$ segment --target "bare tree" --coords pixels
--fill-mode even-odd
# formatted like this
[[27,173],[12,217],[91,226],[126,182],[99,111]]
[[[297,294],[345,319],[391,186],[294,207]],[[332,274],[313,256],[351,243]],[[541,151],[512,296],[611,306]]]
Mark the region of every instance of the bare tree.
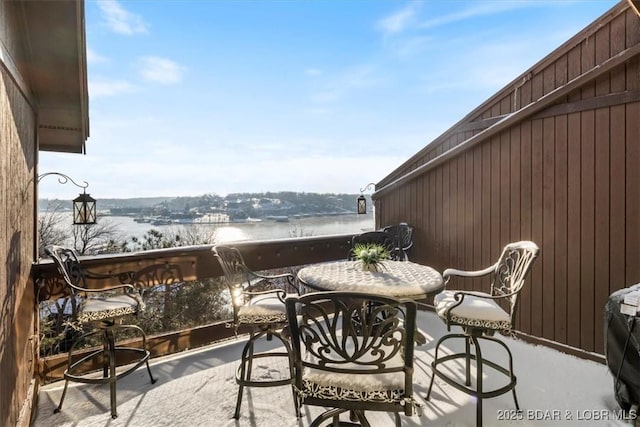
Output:
[[120,231],[118,225],[107,219],[103,218],[98,218],[97,224],[83,225],[77,225],[73,226],[71,233],[74,249],[80,254],[94,254],[107,252],[109,248],[116,248],[121,247],[125,240]]
[[71,234],[69,228],[64,226],[68,216],[62,212],[62,203],[58,203],[52,204],[48,204],[45,212],[41,213],[38,217],[38,227],[37,231],[39,254],[40,258],[44,256],[44,246],[55,244],[62,245],[66,243],[70,240]]

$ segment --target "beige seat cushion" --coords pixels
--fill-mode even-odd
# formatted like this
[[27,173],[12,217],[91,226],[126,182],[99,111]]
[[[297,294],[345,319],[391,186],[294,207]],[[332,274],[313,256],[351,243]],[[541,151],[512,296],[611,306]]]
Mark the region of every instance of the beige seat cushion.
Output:
[[[451,320],[456,323],[472,327],[477,327],[498,330],[510,330],[512,326],[511,323],[511,316],[492,299],[480,298],[476,296],[489,296],[488,294],[480,292],[474,292],[465,295],[462,303],[451,310]],[[454,296],[457,291],[453,290],[448,290],[437,294],[434,298],[434,303],[437,314],[442,318],[446,320],[449,308],[457,303]]]
[[135,314],[144,307],[140,297],[135,295],[127,295],[123,294],[118,296],[88,298],[82,301],[79,312],[78,321],[84,323],[111,319],[131,314]]
[[249,302],[238,309],[238,321],[241,323],[253,324],[258,323],[267,323],[286,322],[286,313],[284,303],[279,299],[275,293],[272,294],[260,295],[253,297]]
[[[387,373],[367,373],[376,367],[352,363],[341,363],[330,366],[353,370],[353,373],[337,373],[309,367],[305,367],[302,374],[303,386],[303,393],[307,396],[317,398],[335,400],[362,401],[392,403],[401,401],[404,395],[405,381],[405,375],[403,371]],[[400,367],[404,365],[403,352],[399,351],[384,366],[389,367]],[[313,354],[306,352],[305,360],[314,363],[318,362]],[[374,355],[368,354],[361,357],[362,361],[379,359]],[[336,356],[336,360],[340,360],[340,357]]]

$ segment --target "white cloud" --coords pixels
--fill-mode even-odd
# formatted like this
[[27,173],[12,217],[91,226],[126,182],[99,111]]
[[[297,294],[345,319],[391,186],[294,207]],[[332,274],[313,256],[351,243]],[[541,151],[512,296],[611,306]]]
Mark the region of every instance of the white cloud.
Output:
[[411,2],[402,9],[380,20],[377,25],[384,33],[391,34],[399,33],[405,31],[415,20],[416,15],[421,4],[420,2]]
[[141,57],[140,62],[141,66],[140,73],[143,79],[149,82],[154,82],[164,84],[170,84],[179,83],[182,79],[185,68],[174,61],[164,58],[148,56],[150,57]]
[[99,80],[91,79],[89,82],[89,93],[91,98],[113,96],[121,94],[134,92],[137,88],[128,82],[120,80]]
[[97,3],[108,26],[111,30],[119,34],[128,35],[132,35],[136,33],[147,33],[147,25],[141,17],[126,10],[119,4],[117,0],[98,0]]
[[400,37],[388,43],[388,48],[390,49],[391,53],[400,58],[409,58],[419,54],[429,47],[430,43],[432,42],[432,38],[423,36],[413,36],[409,37]]
[[569,6],[575,2],[569,1],[556,1],[523,0],[519,1],[504,1],[482,2],[472,2],[473,6],[467,8],[453,13],[428,20],[419,24],[419,28],[433,28],[442,25],[474,18],[477,17],[497,14],[517,9],[535,7],[564,7]]
[[318,76],[323,74],[323,71],[319,69],[315,68],[309,68],[305,70],[305,74],[309,76]]
[[365,64],[357,66],[350,67],[337,76],[325,82],[323,87],[311,96],[312,102],[323,103],[333,102],[341,99],[349,93],[358,90],[371,88],[380,84],[383,80],[377,73],[376,66]]

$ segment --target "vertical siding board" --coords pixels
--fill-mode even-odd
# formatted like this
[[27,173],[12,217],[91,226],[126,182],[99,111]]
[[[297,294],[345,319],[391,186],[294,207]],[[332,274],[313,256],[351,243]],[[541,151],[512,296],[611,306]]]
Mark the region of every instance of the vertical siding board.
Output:
[[[521,189],[521,235],[523,239],[533,240],[532,229],[532,215],[531,211],[532,203],[532,176],[531,139],[531,122],[527,121],[521,124],[521,162],[520,167]],[[520,318],[521,322],[521,327],[524,332],[532,334],[532,323],[531,316],[533,293],[535,287],[540,286],[540,282],[534,282],[533,277],[533,272],[531,275],[529,285],[524,287],[521,293],[521,302],[520,306],[521,314]]]
[[611,106],[611,125],[610,129],[611,135],[610,206],[610,257],[610,276],[608,294],[626,286],[624,273],[625,269],[625,244],[626,240],[625,229],[627,219],[625,215],[625,195],[627,191],[625,176],[626,169],[625,160],[626,156],[625,147],[625,105]]
[[461,196],[461,201],[458,207],[458,213],[457,224],[461,229],[457,236],[457,244],[459,255],[459,264],[462,269],[468,269],[468,262],[469,248],[472,247],[473,233],[472,225],[468,220],[468,211],[472,208],[472,204],[469,198],[470,194],[468,177],[471,175],[472,167],[469,162],[469,152],[465,152],[460,158],[458,176],[458,186]]
[[418,180],[414,179],[411,183],[410,189],[409,198],[411,202],[411,211],[409,217],[404,220],[410,224],[415,224],[417,216],[419,211],[417,202],[418,198]]
[[[593,68],[595,64],[595,41],[593,37],[589,37],[581,45],[581,73],[585,73]],[[588,99],[593,98],[595,91],[595,83],[586,83],[581,89],[582,94],[581,99]]]
[[467,269],[471,270],[475,268],[475,262],[476,254],[479,249],[480,236],[479,213],[480,208],[478,191],[480,178],[480,171],[479,150],[476,148],[467,153],[467,166],[469,167],[467,175],[467,198],[469,201],[469,206],[467,214],[467,222],[470,226],[470,239],[468,243],[466,266]]
[[423,244],[425,252],[425,258],[431,265],[431,257],[433,254],[432,246],[433,242],[433,237],[430,220],[431,216],[431,208],[432,210],[430,195],[430,173],[423,175],[421,180],[423,184],[423,208],[422,221],[424,233],[424,240]]
[[[572,346],[579,347],[581,342],[581,320],[582,316],[581,301],[581,162],[582,155],[581,150],[581,116],[579,112],[568,115],[567,156],[567,214],[570,219],[567,224],[567,291],[568,295],[567,312],[567,343]],[[582,73],[582,45],[577,45],[568,52],[567,75],[568,80],[572,80]],[[568,96],[568,101],[573,102],[581,99],[581,90],[577,90]]]
[[[471,266],[473,270],[478,269],[481,265],[480,255],[482,251],[482,193],[482,176],[484,172],[482,165],[482,147],[476,147],[473,151],[473,165],[474,169],[473,174],[474,178],[473,183],[473,214],[474,228],[473,251]],[[476,289],[478,281],[475,277],[472,281],[472,289]]]
[[573,113],[568,116],[567,177],[567,215],[569,219],[567,226],[567,290],[568,294],[567,317],[567,343],[572,346],[580,347],[581,329],[581,237],[581,127],[580,113]]
[[[625,26],[626,28],[626,34],[625,47],[628,48],[640,43],[640,19],[631,10],[627,10],[625,18],[626,18]],[[636,56],[636,61],[638,58]]]
[[542,74],[543,76],[543,94],[547,94],[553,90],[557,87],[555,83],[555,64],[552,64],[545,68]]
[[543,237],[543,129],[542,120],[535,120],[532,122],[531,159],[531,228],[532,240],[539,243],[541,247],[541,256],[534,266],[531,276],[534,287],[532,294],[531,308],[532,314],[532,332],[537,336],[543,336],[543,318],[542,314],[543,306],[543,289],[544,285],[542,275],[547,257],[544,255],[547,250],[544,244]]
[[[511,173],[510,168],[511,159],[510,148],[510,131],[506,131],[501,135],[500,142],[500,223],[500,235],[501,247],[511,240],[510,232],[511,228],[510,201],[510,193],[511,189],[510,180]],[[499,254],[499,253],[496,256],[496,260]]]
[[507,114],[511,112],[512,110],[512,99],[511,94],[509,94],[502,99],[500,103],[500,114]]
[[555,218],[554,222],[555,230],[554,234],[555,244],[555,268],[554,287],[555,293],[554,297],[555,313],[554,339],[564,343],[567,343],[567,310],[568,306],[567,295],[567,199],[567,119],[566,114],[555,118],[555,169],[554,180]]
[[[521,229],[521,203],[520,199],[521,191],[521,164],[520,135],[521,127],[517,126],[511,129],[509,138],[510,146],[509,154],[510,156],[509,190],[510,194],[509,205],[510,218],[509,241],[515,241],[522,240]],[[523,309],[519,309],[516,319],[516,328],[520,330],[522,322],[521,319]],[[525,286],[530,287],[530,282]]]
[[430,203],[429,207],[430,213],[429,220],[430,218],[430,232],[431,240],[430,251],[432,255],[433,262],[438,266],[438,252],[437,229],[437,209],[439,209],[436,199],[436,171],[429,172],[429,193]]
[[554,306],[555,302],[555,259],[556,255],[555,240],[555,142],[555,118],[547,118],[542,121],[542,194],[542,246],[545,250],[541,253],[542,267],[542,296],[541,305],[535,308],[543,313],[542,318],[542,329],[543,337],[554,340],[555,311]]
[[[497,259],[503,245],[500,234],[501,232],[501,205],[500,201],[501,181],[500,142],[500,136],[495,136],[491,142],[491,178],[491,207],[490,211],[491,237],[491,243],[490,250],[487,254],[487,258],[484,265],[489,266]],[[484,290],[489,291],[486,287]]]
[[611,57],[623,51],[626,47],[626,14],[620,14],[611,21],[610,26],[610,51]]
[[[412,226],[414,227],[414,242],[420,240],[422,245],[424,244],[425,234],[425,230],[423,221],[426,212],[424,208],[425,193],[424,190],[424,176],[421,176],[416,179],[416,216],[413,220]],[[414,249],[411,259],[417,260],[416,253]],[[427,258],[423,257],[424,262],[428,263]],[[414,243],[415,246],[418,243]]]
[[442,254],[443,266],[451,266],[450,255],[450,236],[451,214],[451,201],[452,197],[450,185],[450,180],[451,160],[441,167],[442,171],[441,202],[442,233],[441,237],[442,247]]
[[443,171],[443,167],[438,167],[435,173],[435,182],[434,186],[435,192],[435,200],[434,211],[436,215],[435,222],[435,233],[438,265],[440,269],[446,268],[443,262],[443,224],[442,215],[443,209],[442,186],[443,178],[442,180]]
[[[609,293],[609,279],[610,275],[609,268],[610,238],[609,234],[610,214],[610,144],[609,135],[610,129],[609,108],[602,108],[595,111],[595,258],[596,262],[595,269],[595,278],[594,313],[601,313]],[[603,322],[596,321],[594,327],[594,349],[598,352],[603,352]]]
[[[481,203],[482,209],[481,213],[482,227],[482,238],[480,248],[480,252],[478,255],[478,264],[480,269],[489,265],[489,254],[493,256],[491,252],[491,146],[489,142],[482,144],[482,172]],[[475,284],[475,290],[483,290],[483,280],[479,280]]]
[[[581,303],[580,347],[589,351],[594,351],[594,325],[595,321],[594,304],[595,283],[594,270],[595,259],[594,234],[595,221],[594,216],[595,190],[594,173],[595,167],[594,152],[594,111],[586,111],[581,114],[581,135],[582,139],[581,152],[581,257]],[[581,45],[581,72],[585,73],[593,68],[595,64],[595,35],[586,39]],[[582,99],[592,99],[595,95],[595,83],[589,83],[582,86]]]
[[[567,77],[568,81],[572,80],[577,77],[581,74],[581,46],[578,45],[569,51],[567,56],[568,60],[567,69]],[[567,100],[569,102],[573,102],[581,99],[581,92],[579,88],[568,95]]]
[[626,233],[627,239],[625,243],[626,253],[626,265],[625,284],[630,285],[640,282],[640,263],[637,258],[640,253],[640,219],[640,166],[640,143],[640,127],[638,119],[640,116],[640,102],[629,104],[626,105],[626,171],[626,187],[628,190],[626,196],[626,218],[630,219],[626,224]]
[[449,238],[449,265],[455,266],[459,266],[457,251],[457,235],[461,230],[457,223],[458,213],[458,205],[460,198],[460,194],[458,187],[458,168],[459,156],[454,159],[452,159],[450,171],[449,189],[450,207]]
[[[635,219],[627,221],[626,225],[625,260],[625,285],[640,283],[640,262],[638,262],[638,254],[640,254],[640,221],[636,220],[640,217],[640,167],[640,123],[638,119],[640,115],[640,102],[625,104],[626,173],[626,218]],[[630,47],[640,43],[640,19],[629,9],[626,14],[626,47]],[[640,90],[640,56],[636,57],[626,63],[626,90]]]
[[[596,32],[595,37],[595,64],[598,65],[610,58],[610,49],[611,45],[610,36],[610,25],[606,25]],[[596,95],[604,95],[610,92],[609,79],[609,73],[599,76],[596,80]]]
[[[627,189],[625,179],[626,168],[625,161],[626,150],[625,137],[625,105],[617,105],[610,108],[610,151],[611,155],[610,162],[610,252],[609,257],[610,263],[609,294],[625,286],[625,230],[626,219],[625,212],[625,196]],[[611,42],[610,51],[613,56],[626,48],[626,14],[620,14],[611,23]],[[626,88],[626,66],[622,66],[610,73],[611,79],[610,87],[612,93],[623,92]]]
[[[589,351],[594,351],[594,324],[596,316],[594,312],[594,275],[595,253],[594,249],[595,241],[594,231],[595,225],[594,213],[595,209],[595,192],[594,127],[594,115],[593,111],[582,112],[581,123],[582,146],[581,159],[582,166],[581,175],[581,286],[581,342],[580,347]],[[600,316],[596,317],[600,320]]]

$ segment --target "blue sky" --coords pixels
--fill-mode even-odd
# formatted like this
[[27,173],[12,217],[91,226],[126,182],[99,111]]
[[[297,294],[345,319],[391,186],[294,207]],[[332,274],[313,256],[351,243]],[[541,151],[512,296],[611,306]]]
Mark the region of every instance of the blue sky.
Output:
[[[194,196],[209,193],[284,191],[355,193],[368,183],[380,180],[473,109],[616,4],[613,0],[571,1],[567,0],[377,1],[166,0],[146,1],[87,0],[85,4],[88,66],[90,130],[86,155],[41,152],[39,172],[58,171],[90,184],[88,190],[94,197]],[[76,191],[50,177],[40,182],[40,197],[71,199]]]

